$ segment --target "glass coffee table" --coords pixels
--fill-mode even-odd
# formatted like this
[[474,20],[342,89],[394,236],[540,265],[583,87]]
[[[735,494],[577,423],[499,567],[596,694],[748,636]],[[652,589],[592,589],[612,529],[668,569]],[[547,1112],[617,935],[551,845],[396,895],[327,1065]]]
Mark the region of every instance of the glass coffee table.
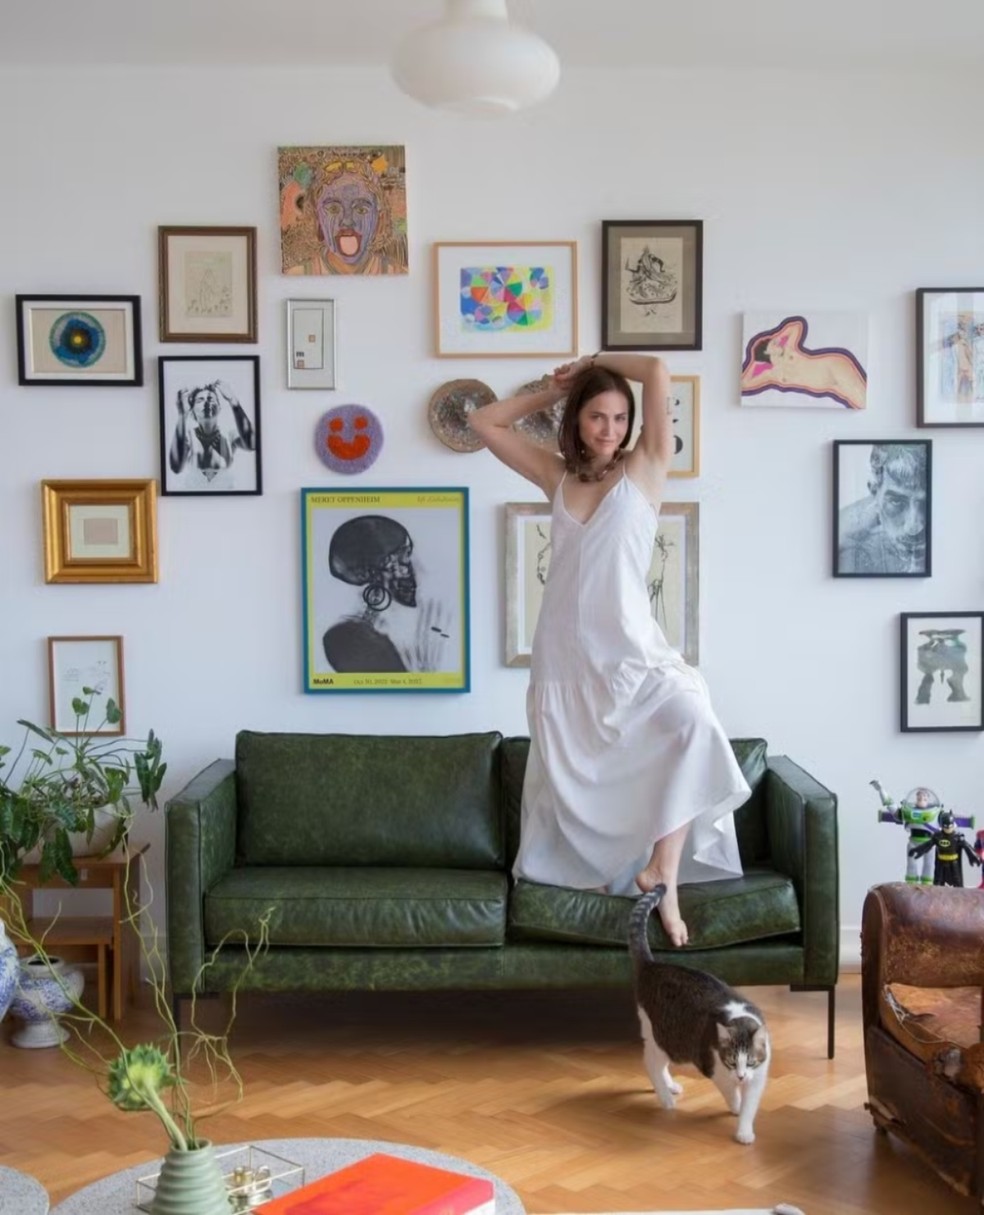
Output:
[[[495,1185],[496,1215],[526,1215],[525,1208],[514,1191],[499,1178],[463,1159],[410,1145],[359,1139],[298,1138],[253,1141],[255,1146],[303,1165],[307,1183],[377,1152],[382,1152],[427,1164],[491,1180]],[[139,1215],[135,1206],[137,1180],[155,1172],[160,1162],[150,1161],[102,1179],[83,1188],[51,1209],[51,1215],[132,1215]],[[16,1215],[33,1215],[34,1207],[16,1207]],[[243,1144],[217,1145],[216,1150],[221,1153],[228,1147],[243,1147]],[[44,1206],[36,1209],[42,1215],[48,1208]],[[6,1214],[0,1199],[0,1213]]]
[[15,1169],[0,1165],[0,1215],[46,1215],[49,1210],[49,1201],[47,1192],[36,1179]]

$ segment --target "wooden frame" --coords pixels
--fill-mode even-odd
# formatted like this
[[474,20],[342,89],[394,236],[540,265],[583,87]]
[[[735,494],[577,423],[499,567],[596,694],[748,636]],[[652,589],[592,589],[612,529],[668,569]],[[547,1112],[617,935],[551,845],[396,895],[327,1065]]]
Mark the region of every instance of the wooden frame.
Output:
[[564,358],[577,354],[577,245],[575,241],[511,241],[461,242],[436,242],[433,247],[434,311],[437,357],[519,357]]
[[[654,547],[649,583],[653,614],[670,643],[692,666],[698,663],[699,581],[699,503],[664,502],[661,508],[659,529]],[[512,667],[530,666],[532,642],[549,568],[551,505],[544,503],[505,503],[506,540],[505,545],[505,665]]]
[[832,567],[834,577],[930,577],[932,570],[932,440],[835,440],[833,446],[833,476]]
[[903,732],[984,731],[984,612],[901,613],[900,618],[900,728]]
[[286,304],[286,379],[288,389],[313,389],[332,390],[337,387],[336,301],[332,299],[287,299]]
[[671,379],[673,387],[673,398],[670,406],[671,410],[675,448],[668,473],[670,478],[690,478],[698,476],[700,471],[700,377],[696,375],[673,375]]
[[468,489],[443,487],[340,490],[308,488],[300,490],[303,582],[304,691],[313,693],[399,691],[466,692],[470,689],[468,542]]
[[[125,708],[122,636],[51,636],[47,638],[50,723],[53,729],[64,735],[125,735]],[[91,705],[84,725],[95,724],[95,728],[79,730],[75,728],[79,723],[73,702],[80,697]],[[111,699],[120,710],[120,718],[114,725],[106,722],[106,707]]]
[[156,520],[157,483],[152,479],[134,480],[44,480],[41,485],[44,547],[44,569],[46,583],[156,583],[158,578]]
[[602,262],[601,301],[603,350],[700,350],[702,346],[702,303],[703,225],[702,220],[606,220],[602,222]]
[[143,376],[140,297],[104,295],[20,295],[16,297],[18,365],[18,385],[23,386],[76,386],[125,387],[143,385]]
[[921,288],[916,291],[916,353],[917,427],[984,427],[984,287],[963,288]]
[[256,262],[256,227],[160,226],[159,232],[160,341],[167,342],[255,343],[257,339]]

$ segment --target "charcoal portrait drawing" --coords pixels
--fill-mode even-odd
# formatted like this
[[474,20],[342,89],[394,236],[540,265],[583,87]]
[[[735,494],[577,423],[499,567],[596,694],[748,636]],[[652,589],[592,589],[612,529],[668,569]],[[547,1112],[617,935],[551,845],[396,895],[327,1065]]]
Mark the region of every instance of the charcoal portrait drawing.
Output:
[[900,575],[923,576],[929,575],[930,446],[923,442],[894,443],[878,442],[870,444],[837,443],[838,496],[836,573],[850,575]]

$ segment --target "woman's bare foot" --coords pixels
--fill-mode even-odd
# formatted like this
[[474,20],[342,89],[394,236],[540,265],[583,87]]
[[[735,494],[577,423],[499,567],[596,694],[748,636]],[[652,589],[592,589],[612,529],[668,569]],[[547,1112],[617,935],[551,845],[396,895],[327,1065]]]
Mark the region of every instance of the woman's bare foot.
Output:
[[661,884],[666,888],[657,906],[657,910],[665,932],[675,947],[681,947],[687,944],[689,940],[687,927],[680,914],[676,884],[668,884],[656,868],[649,866],[637,875],[635,879],[636,884],[643,893],[648,893]]

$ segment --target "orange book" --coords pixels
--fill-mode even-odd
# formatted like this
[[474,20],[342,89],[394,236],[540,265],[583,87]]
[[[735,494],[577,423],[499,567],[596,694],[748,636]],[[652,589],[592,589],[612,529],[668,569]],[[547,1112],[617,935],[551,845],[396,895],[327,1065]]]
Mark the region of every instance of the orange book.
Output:
[[376,1153],[256,1208],[263,1215],[495,1215],[494,1185],[490,1180],[458,1173],[382,1153]]

